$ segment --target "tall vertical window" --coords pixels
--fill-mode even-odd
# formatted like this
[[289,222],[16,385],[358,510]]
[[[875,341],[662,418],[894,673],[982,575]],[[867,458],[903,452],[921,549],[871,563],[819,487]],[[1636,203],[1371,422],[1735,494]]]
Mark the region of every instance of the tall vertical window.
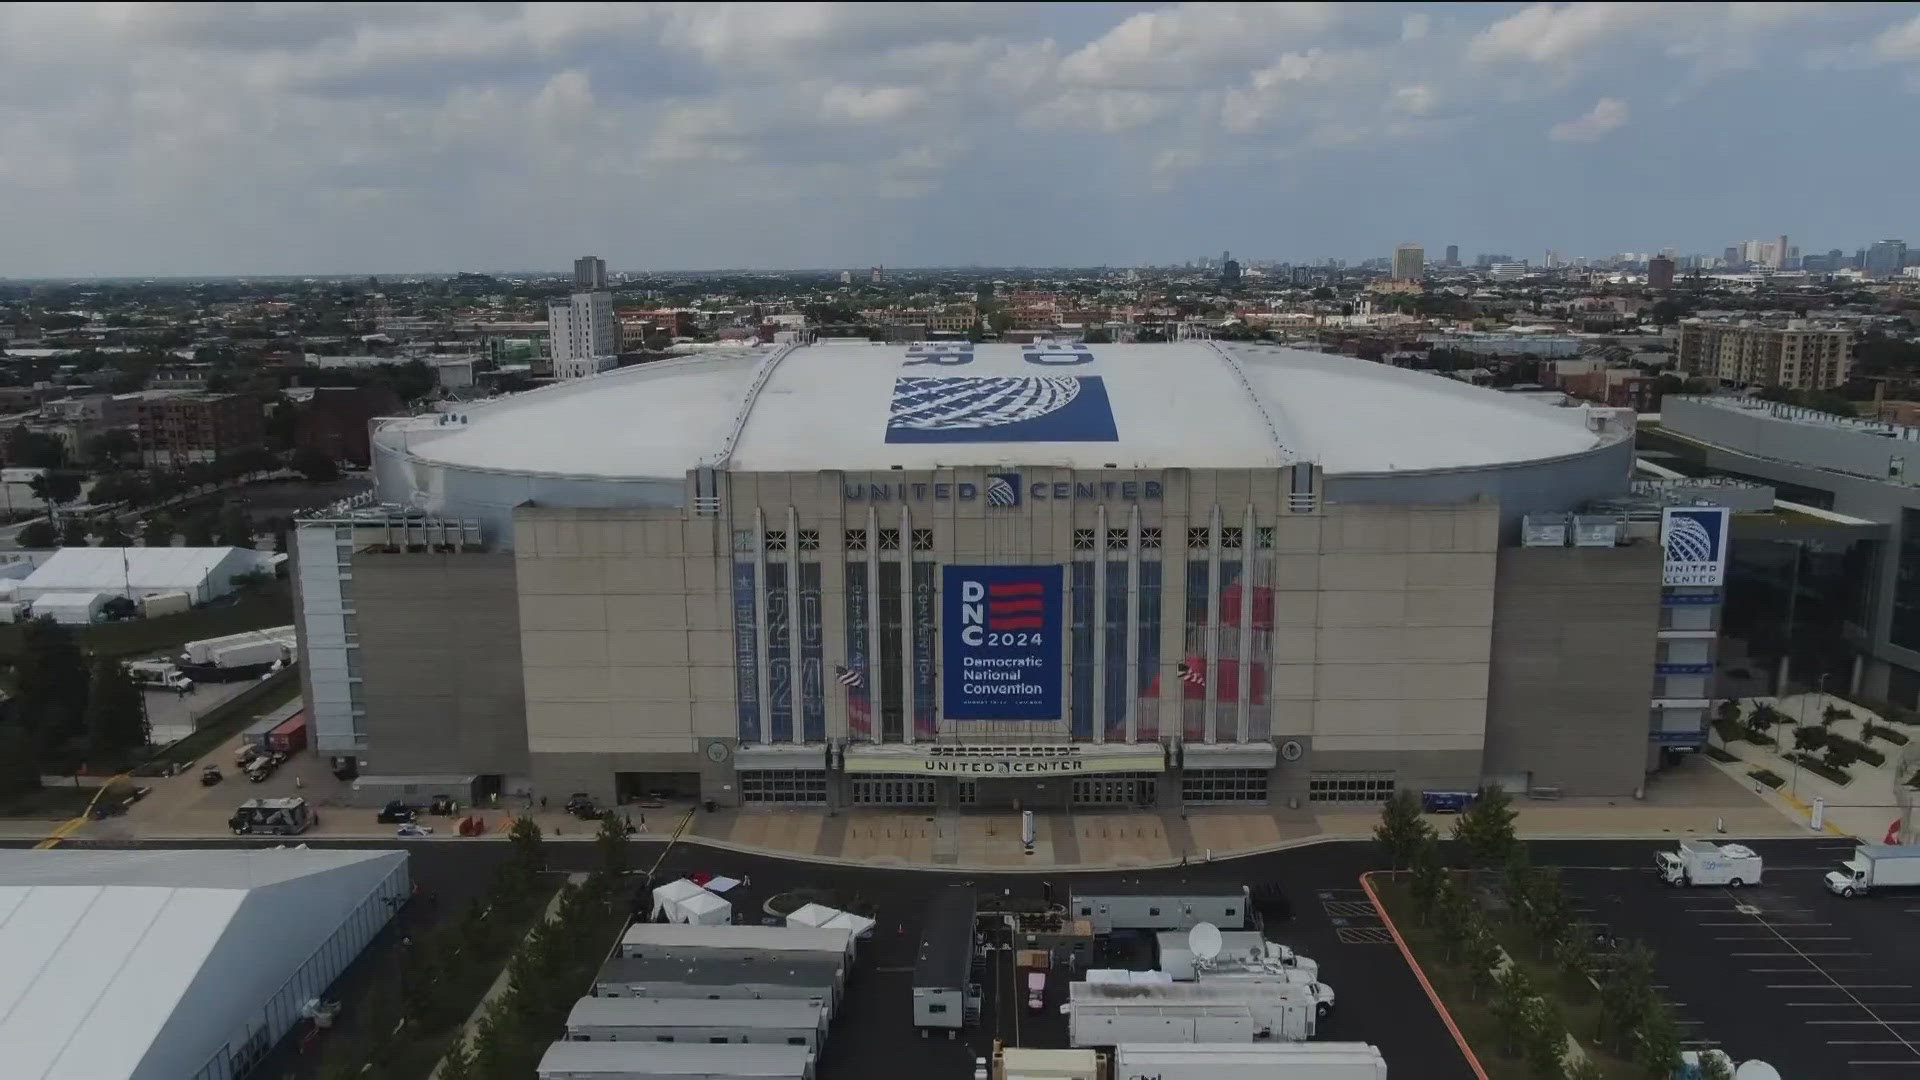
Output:
[[[802,740],[812,743],[825,741],[825,676],[823,650],[823,610],[821,565],[817,562],[804,562],[799,565],[799,625],[802,708]],[[808,530],[802,530],[803,538]]]
[[877,620],[880,630],[880,676],[885,692],[879,703],[881,742],[899,742],[904,740],[903,729],[904,719],[901,693],[902,677],[905,666],[903,655],[902,592],[902,565],[898,562],[884,561],[879,564],[879,590]]
[[761,741],[755,594],[756,570],[754,563],[747,561],[735,561],[733,583],[736,683],[736,698],[738,706],[738,738],[743,743],[756,743]]
[[1270,670],[1274,617],[1274,559],[1271,551],[1260,551],[1249,562],[1250,587],[1243,595],[1242,604],[1250,603],[1251,614],[1245,618],[1245,629],[1252,637],[1249,659],[1252,668],[1245,674],[1249,681],[1248,742],[1267,742],[1271,736],[1271,703]]
[[1155,741],[1159,737],[1158,712],[1160,699],[1155,693],[1159,685],[1160,643],[1162,598],[1162,564],[1157,560],[1143,559],[1139,565],[1140,577],[1138,611],[1136,741],[1145,742]]
[[1093,698],[1095,672],[1093,658],[1094,610],[1094,567],[1091,562],[1080,560],[1071,564],[1071,622],[1070,635],[1072,666],[1072,699],[1069,717],[1071,737],[1076,740],[1090,740],[1094,729]]
[[1889,642],[1908,650],[1920,650],[1920,510],[1902,509],[1889,636]]
[[935,563],[920,561],[912,564],[913,644],[913,663],[912,684],[915,738],[932,739],[936,730],[934,695],[936,644],[936,600],[934,580]]
[[788,567],[783,561],[771,560],[766,565],[768,681],[769,742],[791,742],[793,735],[793,675],[792,658],[789,650],[792,639],[787,589]]
[[1190,741],[1202,741],[1205,736],[1206,680],[1215,674],[1207,669],[1207,625],[1209,582],[1208,561],[1204,558],[1189,558],[1187,565],[1186,617],[1182,660],[1199,681],[1182,680],[1174,695],[1181,704],[1181,727],[1183,738]]
[[1103,686],[1104,733],[1107,740],[1124,741],[1128,691],[1126,654],[1128,633],[1127,612],[1129,573],[1127,561],[1110,559],[1107,563],[1103,631],[1105,636],[1104,653],[1104,668],[1100,675]]
[[1244,565],[1241,560],[1224,558],[1220,561],[1219,586],[1221,631],[1219,637],[1219,652],[1207,673],[1215,699],[1213,707],[1216,741],[1231,742],[1237,740],[1239,682],[1246,674],[1239,669],[1241,623],[1233,609],[1237,605],[1246,602],[1245,585],[1242,576]]
[[836,684],[846,696],[849,738],[855,741],[870,741],[874,739],[871,704],[873,680],[872,659],[869,655],[869,630],[871,617],[866,561],[862,558],[852,558],[845,563],[845,621],[847,642],[844,672],[837,672]]

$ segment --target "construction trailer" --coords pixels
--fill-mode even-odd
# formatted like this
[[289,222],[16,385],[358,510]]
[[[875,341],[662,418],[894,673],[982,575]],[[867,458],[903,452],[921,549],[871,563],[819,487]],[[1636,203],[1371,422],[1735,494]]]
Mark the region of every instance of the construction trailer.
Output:
[[687,999],[714,1001],[753,999],[783,999],[821,1002],[831,1014],[837,1008],[845,969],[833,958],[797,958],[776,962],[730,959],[690,960],[612,958],[605,962],[595,977],[593,996],[615,998]]
[[1366,1043],[1312,1043],[1232,1045],[1212,1044],[1120,1044],[1114,1049],[1112,1080],[1387,1080],[1387,1065],[1378,1049]]
[[1316,999],[1310,987],[1291,983],[1226,981],[1222,982],[1142,984],[1075,982],[1069,988],[1070,1044],[1081,1047],[1106,1047],[1129,1043],[1239,1043],[1306,1040],[1316,1032]]
[[614,1042],[583,1042],[563,1040],[550,1045],[537,1068],[538,1080],[814,1080],[814,1052],[804,1047],[725,1044]]
[[1069,917],[1090,921],[1096,934],[1107,934],[1117,930],[1161,931],[1168,930],[1185,931],[1204,921],[1225,930],[1250,929],[1249,915],[1250,895],[1246,885],[1198,883],[1152,883],[1125,881],[1108,881],[1074,885],[1068,907]]
[[568,1040],[601,1041],[723,1044],[728,1043],[802,1046],[817,1053],[825,1039],[830,1015],[825,1001],[814,999],[748,999],[708,1000],[616,997],[582,997],[570,1011],[566,1026]]
[[655,958],[687,960],[731,959],[780,961],[810,956],[837,958],[843,967],[850,967],[853,956],[854,934],[847,928],[771,927],[765,926],[634,923],[623,933],[619,955],[628,959]]
[[913,972],[912,997],[914,1023],[924,1037],[930,1030],[945,1030],[951,1038],[978,1010],[978,992],[970,980],[976,933],[976,905],[973,890],[956,885],[940,889],[927,905],[920,944]]

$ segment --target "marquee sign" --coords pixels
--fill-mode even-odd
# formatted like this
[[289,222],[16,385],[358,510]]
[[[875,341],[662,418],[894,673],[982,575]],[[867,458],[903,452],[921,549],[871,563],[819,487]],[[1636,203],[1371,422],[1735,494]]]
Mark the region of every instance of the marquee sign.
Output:
[[970,748],[966,754],[955,754],[940,746],[914,747],[894,745],[868,750],[850,747],[843,757],[843,768],[846,773],[952,776],[967,779],[992,778],[1041,778],[1125,772],[1156,772],[1164,770],[1164,758],[1155,745],[1152,753],[1139,752],[1134,746],[1123,744],[1106,749],[1096,746],[1077,747],[1069,754],[1031,754],[1012,747],[998,753]]

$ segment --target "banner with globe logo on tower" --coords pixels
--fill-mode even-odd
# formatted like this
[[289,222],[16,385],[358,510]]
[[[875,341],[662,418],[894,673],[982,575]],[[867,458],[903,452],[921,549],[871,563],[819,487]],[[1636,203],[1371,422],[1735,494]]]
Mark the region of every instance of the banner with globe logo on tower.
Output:
[[1729,509],[1722,507],[1666,507],[1662,519],[1662,541],[1664,552],[1663,584],[1667,586],[1723,586],[1728,552]]

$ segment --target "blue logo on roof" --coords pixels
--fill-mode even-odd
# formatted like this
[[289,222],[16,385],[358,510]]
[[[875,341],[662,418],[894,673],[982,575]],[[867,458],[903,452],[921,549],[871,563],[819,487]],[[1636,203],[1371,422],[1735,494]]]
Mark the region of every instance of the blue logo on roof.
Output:
[[885,439],[888,443],[1043,442],[1117,442],[1117,432],[1103,379],[1098,376],[1048,376],[896,377]]
[[1018,507],[1021,503],[1020,476],[1016,473],[987,473],[986,500],[989,506],[1008,508]]
[[1726,512],[1716,508],[1702,512],[1675,509],[1670,516],[1669,529],[1666,539],[1666,557],[1669,562],[1702,563],[1718,562]]

